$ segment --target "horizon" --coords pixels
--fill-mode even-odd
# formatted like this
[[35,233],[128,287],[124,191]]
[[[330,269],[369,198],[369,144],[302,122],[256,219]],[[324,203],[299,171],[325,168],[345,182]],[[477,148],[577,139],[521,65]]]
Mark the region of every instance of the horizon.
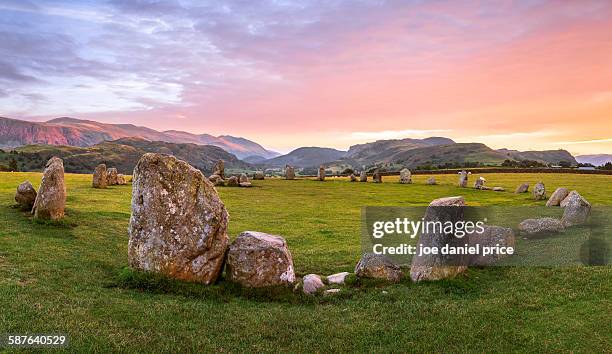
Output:
[[379,140],[444,136],[459,142],[481,142],[494,149],[533,150],[566,150],[575,155],[612,153],[612,40],[612,3],[601,1],[566,2],[534,1],[475,5],[469,2],[414,2],[398,3],[382,1],[304,3],[299,2],[225,3],[86,1],[77,4],[65,1],[47,1],[36,4],[23,1],[0,2],[0,115],[20,120],[43,121],[62,116],[114,124],[132,124],[160,130],[179,130],[193,133],[244,137],[281,154],[308,145],[346,150],[351,145]]

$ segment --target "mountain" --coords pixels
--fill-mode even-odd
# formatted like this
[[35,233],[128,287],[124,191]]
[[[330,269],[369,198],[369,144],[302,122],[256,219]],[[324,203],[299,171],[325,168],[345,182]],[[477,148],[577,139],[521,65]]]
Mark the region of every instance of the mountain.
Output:
[[301,147],[287,154],[263,161],[263,165],[271,167],[283,167],[288,164],[295,167],[309,167],[318,166],[324,163],[337,160],[343,157],[347,152],[330,148],[312,147]]
[[131,174],[136,163],[143,154],[149,152],[171,154],[189,163],[207,174],[211,173],[214,165],[219,159],[223,159],[227,170],[233,169],[238,170],[252,169],[251,165],[240,160],[234,155],[227,152],[221,148],[212,145],[180,144],[157,141],[153,142],[139,138],[123,138],[113,141],[107,141],[88,147],[63,146],[59,145],[27,145],[14,149],[15,153],[0,153],[0,163],[4,163],[11,158],[15,158],[19,165],[20,170],[27,171],[40,171],[48,159],[53,156],[57,156],[63,159],[66,171],[72,173],[92,173],[95,167],[100,163],[106,163],[108,167],[116,167],[120,173]]
[[575,165],[578,163],[574,157],[567,151],[562,149],[556,150],[532,151],[521,151],[505,149],[496,150],[505,155],[508,159],[519,160],[531,160],[549,164],[558,164],[563,161],[569,162],[570,164]]
[[84,147],[91,146],[104,141],[111,141],[127,137],[141,138],[151,141],[161,141],[173,143],[191,143],[201,145],[211,145],[219,147],[240,158],[255,155],[271,158],[279,155],[250,140],[243,138],[224,135],[216,137],[208,134],[194,134],[186,132],[173,130],[161,132],[150,128],[127,124],[109,124],[66,117],[58,118],[45,122],[31,122],[0,117],[0,148],[12,148],[30,144],[61,145]]
[[345,156],[346,158],[358,161],[363,164],[368,164],[377,161],[388,160],[387,156],[392,155],[417,148],[452,144],[456,143],[453,140],[441,137],[432,137],[424,139],[413,139],[409,138],[405,139],[380,140],[370,143],[360,144],[351,146]]
[[589,155],[582,155],[576,156],[576,160],[580,163],[589,163],[595,166],[600,166],[604,165],[608,162],[612,162],[612,154],[593,154]]

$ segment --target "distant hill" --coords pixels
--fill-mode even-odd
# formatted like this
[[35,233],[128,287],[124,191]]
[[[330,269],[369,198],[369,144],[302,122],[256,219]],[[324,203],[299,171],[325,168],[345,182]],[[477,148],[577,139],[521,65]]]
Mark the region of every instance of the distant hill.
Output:
[[269,159],[263,162],[264,166],[275,167],[283,167],[287,164],[297,167],[309,167],[318,166],[324,163],[337,160],[343,157],[347,152],[330,148],[312,147],[303,147],[292,151],[288,154]]
[[403,139],[381,140],[370,143],[360,144],[351,146],[345,156],[345,158],[357,161],[361,164],[369,164],[377,162],[387,162],[392,158],[391,156],[399,153],[417,148],[454,144],[453,140],[441,137],[432,137],[424,139]]
[[11,158],[15,158],[19,165],[20,170],[27,171],[40,171],[48,159],[53,156],[57,156],[63,159],[66,172],[73,173],[92,173],[95,167],[100,163],[106,163],[108,167],[116,167],[120,173],[131,174],[138,159],[145,153],[150,152],[171,154],[187,162],[209,175],[215,163],[220,159],[224,160],[226,169],[252,169],[251,165],[240,160],[235,156],[216,146],[191,144],[180,144],[157,141],[153,142],[138,138],[123,138],[113,141],[106,141],[90,147],[82,147],[51,145],[27,145],[15,149],[13,153],[0,153],[0,160],[5,162]]
[[560,149],[558,150],[530,151],[521,151],[505,149],[496,150],[503,154],[508,158],[520,161],[521,160],[531,160],[549,164],[558,164],[562,161],[566,161],[575,166],[578,163],[574,157],[568,151]]
[[601,166],[608,162],[612,162],[612,154],[592,154],[590,155],[580,155],[576,156],[576,160],[580,163],[589,163],[595,166]]
[[188,143],[217,146],[239,157],[258,155],[267,158],[272,158],[280,154],[268,150],[256,143],[247,139],[225,135],[217,137],[207,134],[195,134],[174,130],[161,132],[149,128],[127,124],[109,124],[86,120],[64,117],[55,119],[45,122],[31,122],[0,117],[0,148],[12,148],[31,144],[58,145],[84,147],[91,146],[106,141],[111,141],[127,137],[133,137],[145,139],[151,141],[161,141],[175,143]]

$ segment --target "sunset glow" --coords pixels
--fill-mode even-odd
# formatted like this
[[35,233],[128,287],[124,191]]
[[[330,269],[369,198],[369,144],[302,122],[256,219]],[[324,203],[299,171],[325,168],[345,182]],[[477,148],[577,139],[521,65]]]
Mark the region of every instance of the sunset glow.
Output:
[[0,1],[0,116],[36,120],[67,116],[116,123],[132,123],[162,130],[169,129],[247,137],[281,153],[300,146],[324,146],[346,149],[352,144],[388,138],[446,136],[460,142],[482,142],[493,148],[529,149],[566,149],[574,154],[612,153],[612,3],[608,1],[523,1],[491,2],[451,1],[328,1],[204,2],[49,1],[33,3],[18,1]]

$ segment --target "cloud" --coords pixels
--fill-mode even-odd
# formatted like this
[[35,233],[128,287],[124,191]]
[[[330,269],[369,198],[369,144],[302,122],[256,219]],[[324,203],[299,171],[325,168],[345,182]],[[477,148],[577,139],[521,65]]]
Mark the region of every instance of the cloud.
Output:
[[567,145],[582,144],[593,144],[604,143],[608,143],[612,142],[612,138],[605,138],[603,139],[584,140],[578,141],[570,141],[556,142],[555,144]]
[[428,137],[436,134],[447,133],[453,131],[449,129],[430,129],[422,130],[406,129],[404,130],[390,130],[370,132],[352,132],[345,136],[345,139],[354,140],[374,140],[395,139],[399,139],[411,137],[417,138]]

